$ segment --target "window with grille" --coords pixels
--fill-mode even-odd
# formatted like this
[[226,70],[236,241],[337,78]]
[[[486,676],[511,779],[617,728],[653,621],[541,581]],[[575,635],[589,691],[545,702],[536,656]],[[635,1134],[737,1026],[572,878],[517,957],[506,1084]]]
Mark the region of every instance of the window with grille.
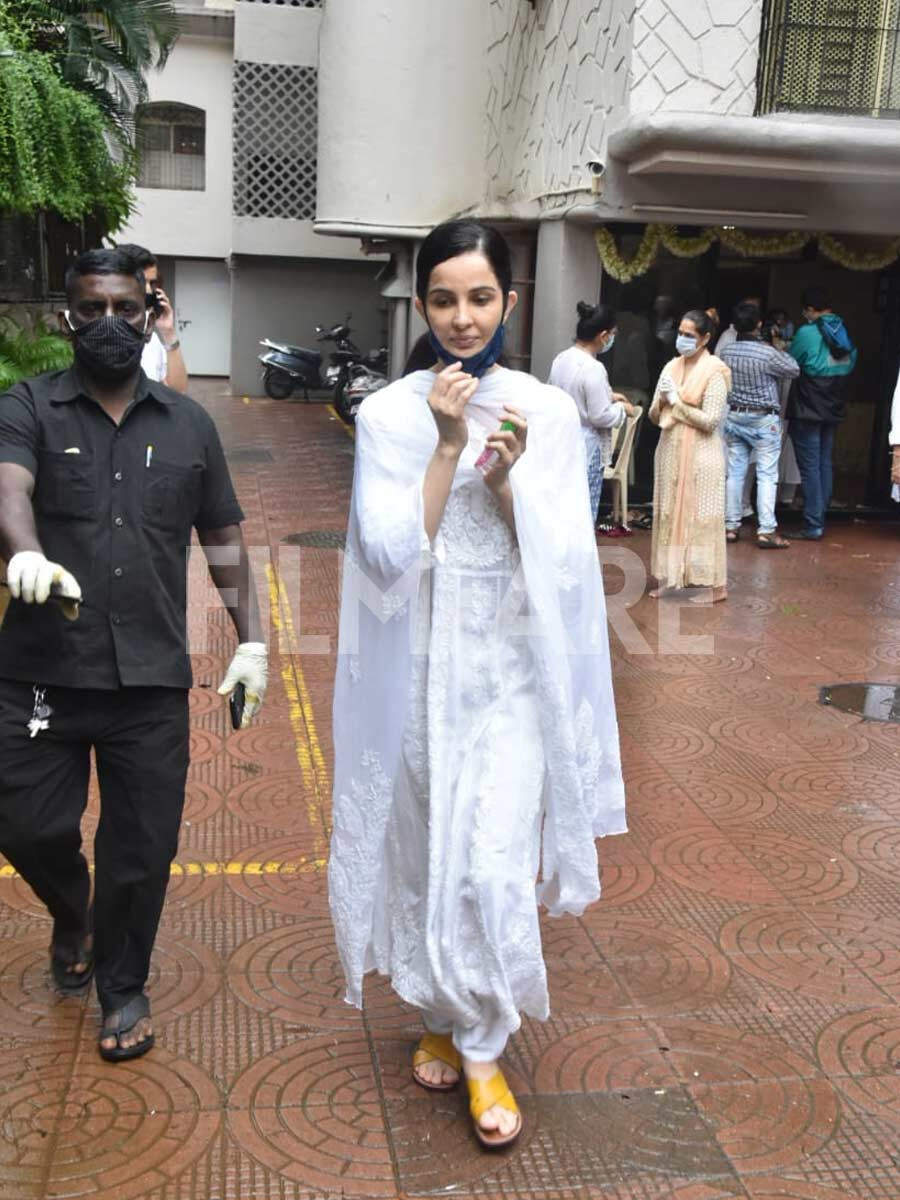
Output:
[[764,13],[757,112],[794,111],[844,113],[897,118],[900,114],[900,0],[767,0]]
[[141,106],[138,111],[136,123],[139,161],[138,186],[182,190],[205,190],[205,136],[206,116],[202,109],[175,103],[152,103]]
[[289,218],[311,221],[315,216],[317,173],[317,69],[313,67],[237,62],[234,72],[233,138],[234,146],[234,211],[237,216]]

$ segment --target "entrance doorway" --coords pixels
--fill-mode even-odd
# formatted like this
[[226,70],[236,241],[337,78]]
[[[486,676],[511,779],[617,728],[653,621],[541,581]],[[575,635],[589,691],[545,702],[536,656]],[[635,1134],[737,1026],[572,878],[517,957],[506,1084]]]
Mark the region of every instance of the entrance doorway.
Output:
[[[833,508],[838,511],[870,506],[890,510],[887,440],[891,401],[900,362],[900,266],[884,272],[852,271],[808,250],[769,259],[746,259],[714,245],[705,255],[692,259],[677,259],[663,251],[649,273],[625,285],[606,277],[602,286],[603,300],[617,310],[619,335],[607,366],[613,386],[641,404],[648,389],[651,396],[661,367],[674,352],[674,326],[688,308],[717,308],[724,329],[729,325],[734,305],[743,298],[759,297],[764,312],[784,308],[798,326],[801,321],[802,293],[810,285],[826,289],[834,310],[842,316],[859,351],[858,365],[848,382],[848,416],[839,428],[835,444]],[[653,454],[659,433],[648,424],[642,430],[634,459],[636,474],[633,496],[638,503],[653,498]],[[625,258],[634,252],[643,231],[639,228],[621,237]]]
[[222,260],[176,259],[175,265],[176,312],[187,370],[191,376],[228,376],[230,372],[231,322],[231,286],[228,268]]

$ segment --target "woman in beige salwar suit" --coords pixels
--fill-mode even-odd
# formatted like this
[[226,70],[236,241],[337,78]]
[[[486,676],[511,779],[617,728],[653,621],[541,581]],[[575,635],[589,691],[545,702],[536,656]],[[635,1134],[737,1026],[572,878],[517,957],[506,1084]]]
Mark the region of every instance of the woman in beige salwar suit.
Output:
[[726,599],[725,463],[721,427],[726,415],[732,375],[726,365],[708,351],[709,344],[717,329],[712,315],[695,309],[681,319],[676,347],[680,353],[662,371],[648,416],[662,429],[655,457],[654,504],[651,569],[659,585],[649,594],[655,599],[668,589],[692,587],[712,588],[712,602]]

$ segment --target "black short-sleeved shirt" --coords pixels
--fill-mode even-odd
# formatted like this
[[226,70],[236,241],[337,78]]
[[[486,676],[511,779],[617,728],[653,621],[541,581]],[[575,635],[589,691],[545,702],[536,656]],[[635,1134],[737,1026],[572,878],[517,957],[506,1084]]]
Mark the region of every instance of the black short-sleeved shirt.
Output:
[[84,392],[76,368],[21,382],[0,397],[0,463],[17,463],[35,475],[33,506],[40,542],[46,557],[65,566],[80,583],[85,603],[76,622],[65,621],[56,605],[35,606],[11,601],[0,632],[0,676],[51,686],[110,689],[126,686],[191,687],[191,672],[186,639],[187,554],[192,529],[215,530],[243,521],[215,424],[199,404],[141,373],[134,398],[119,426]]

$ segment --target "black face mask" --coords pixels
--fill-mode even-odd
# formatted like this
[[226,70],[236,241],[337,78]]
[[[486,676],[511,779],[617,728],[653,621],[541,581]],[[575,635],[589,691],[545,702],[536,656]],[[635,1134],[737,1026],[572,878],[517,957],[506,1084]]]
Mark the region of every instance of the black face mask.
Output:
[[88,375],[104,382],[119,382],[136,373],[139,367],[145,344],[146,320],[144,330],[137,329],[122,316],[104,316],[77,327],[73,326],[67,313],[66,320],[74,338],[74,352],[76,361]]

